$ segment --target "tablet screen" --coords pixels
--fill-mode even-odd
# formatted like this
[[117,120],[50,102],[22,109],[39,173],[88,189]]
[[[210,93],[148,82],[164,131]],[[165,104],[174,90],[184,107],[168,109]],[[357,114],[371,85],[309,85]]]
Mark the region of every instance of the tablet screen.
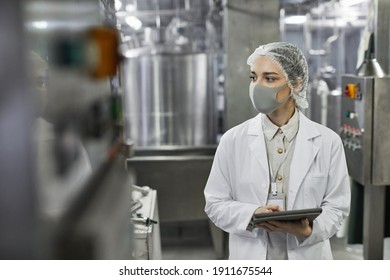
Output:
[[308,218],[310,222],[311,221],[312,221],[321,214],[322,210],[321,208],[312,208],[308,209],[292,210],[287,211],[277,212],[268,213],[254,214],[253,218],[253,222],[256,224],[260,222],[266,221],[270,221],[274,220],[279,221],[290,221],[299,220],[303,218]]

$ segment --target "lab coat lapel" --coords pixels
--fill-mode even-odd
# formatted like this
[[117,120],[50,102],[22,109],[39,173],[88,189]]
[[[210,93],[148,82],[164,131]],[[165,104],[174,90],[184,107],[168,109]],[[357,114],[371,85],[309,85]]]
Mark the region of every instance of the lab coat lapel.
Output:
[[289,190],[288,201],[288,205],[287,210],[292,209],[295,201],[296,195],[308,171],[320,148],[320,143],[314,139],[320,135],[320,133],[316,127],[313,122],[308,119],[300,112],[300,126],[297,134],[293,158],[291,164],[290,173]]
[[251,139],[249,145],[251,151],[258,162],[260,164],[261,170],[264,174],[264,175],[269,176],[269,171],[267,155],[266,148],[263,131],[262,126],[262,122],[261,115],[263,114],[259,114],[254,118],[252,119],[249,125],[248,130],[248,135]]
[[261,114],[258,114],[257,117],[253,118],[250,123],[248,129],[249,144],[249,148],[253,157],[255,157],[255,161],[259,165],[250,167],[253,168],[257,174],[256,176],[256,180],[261,180],[256,183],[261,187],[257,190],[258,199],[261,205],[265,205],[267,201],[269,186],[269,169],[266,148],[264,136],[263,134]]

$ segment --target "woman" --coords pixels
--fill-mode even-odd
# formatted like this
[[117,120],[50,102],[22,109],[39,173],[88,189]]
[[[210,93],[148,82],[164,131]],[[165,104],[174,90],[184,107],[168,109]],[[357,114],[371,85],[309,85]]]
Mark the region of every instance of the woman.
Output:
[[[337,231],[349,213],[350,197],[350,186],[343,146],[340,137],[331,130],[306,118],[300,111],[308,106],[306,95],[308,76],[307,63],[301,51],[295,46],[288,43],[278,42],[260,46],[246,61],[251,68],[249,95],[254,107],[260,112],[257,116],[231,129],[224,134],[218,147],[205,191],[206,206],[205,210],[211,220],[220,228],[229,233],[229,259],[332,259],[332,255],[329,240]],[[251,220],[254,213],[259,213],[322,207],[322,213],[311,224],[305,219],[293,222],[265,222],[252,226]]]

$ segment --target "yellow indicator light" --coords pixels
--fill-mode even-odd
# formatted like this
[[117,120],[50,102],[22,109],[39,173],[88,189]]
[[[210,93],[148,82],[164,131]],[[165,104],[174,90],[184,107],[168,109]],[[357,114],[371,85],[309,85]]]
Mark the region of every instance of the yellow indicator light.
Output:
[[344,89],[344,93],[348,98],[352,99],[355,99],[359,90],[359,88],[358,84],[347,84],[345,90]]
[[116,30],[112,28],[106,27],[95,27],[89,30],[89,37],[92,44],[95,50],[94,55],[96,56],[93,60],[92,75],[96,78],[102,78],[115,75],[117,70],[117,66],[119,62],[119,53],[118,55],[119,41],[118,34]]

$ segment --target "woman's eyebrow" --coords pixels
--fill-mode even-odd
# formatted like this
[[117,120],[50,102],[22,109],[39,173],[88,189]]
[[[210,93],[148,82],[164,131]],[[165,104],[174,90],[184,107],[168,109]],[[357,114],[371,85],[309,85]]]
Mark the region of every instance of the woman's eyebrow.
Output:
[[263,72],[263,75],[280,75],[278,73],[274,72]]

